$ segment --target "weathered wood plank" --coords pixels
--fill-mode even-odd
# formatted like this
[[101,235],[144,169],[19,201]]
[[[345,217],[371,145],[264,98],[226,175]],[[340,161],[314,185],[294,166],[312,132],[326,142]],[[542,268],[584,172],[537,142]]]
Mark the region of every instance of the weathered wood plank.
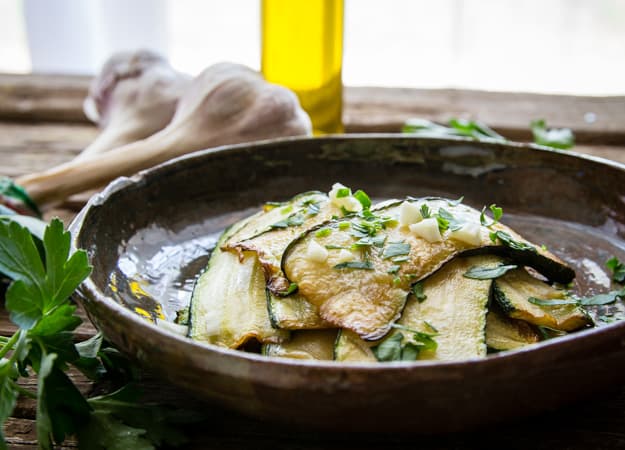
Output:
[[0,118],[7,120],[46,121],[89,122],[82,110],[82,103],[86,95],[91,77],[56,75],[22,75],[0,74]]
[[[37,444],[36,425],[35,420],[31,419],[9,418],[5,424],[4,429],[7,443],[11,449],[28,450],[35,450],[39,448]],[[65,441],[62,446],[54,447],[58,450],[73,449],[78,448],[77,442],[70,438]]]
[[[488,124],[508,138],[524,140],[529,139],[529,124],[532,119],[545,118],[551,126],[571,127],[575,132],[579,142],[599,144],[625,145],[625,97],[587,97],[501,92],[489,92],[454,89],[426,89],[359,87],[345,87],[344,121],[347,132],[397,132],[405,120],[411,117],[420,117],[444,122],[453,117],[476,118]],[[82,111],[82,102],[88,89],[89,78],[63,75],[12,75],[0,74],[0,119],[7,120],[88,122]],[[587,113],[594,114],[594,121],[588,121]]]
[[[451,89],[437,89],[431,90],[365,87],[367,88],[347,88],[345,92],[345,107],[344,120],[347,132],[398,131],[405,120],[411,117],[420,117],[445,123],[452,117],[478,119],[492,127],[509,139],[526,141],[531,139],[530,122],[535,119],[545,118],[549,126],[573,128],[578,142],[598,144],[625,144],[625,97],[586,97],[499,92],[491,92]],[[588,113],[594,114],[594,123],[587,122]]]
[[[85,124],[72,124],[48,122],[44,123],[14,122],[0,122],[0,173],[4,175],[14,176],[46,169],[69,160],[75,156],[97,136],[98,131],[94,126]],[[625,143],[621,146],[580,144],[575,147],[575,151],[611,159],[625,163]],[[529,141],[531,137],[525,136],[520,141]]]

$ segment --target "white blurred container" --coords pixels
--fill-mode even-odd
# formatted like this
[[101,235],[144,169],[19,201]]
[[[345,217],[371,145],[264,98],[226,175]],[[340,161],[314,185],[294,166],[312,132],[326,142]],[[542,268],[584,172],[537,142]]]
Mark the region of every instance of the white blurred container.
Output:
[[24,0],[24,15],[33,72],[48,73],[92,74],[97,72],[105,60],[114,52],[142,48],[154,50],[167,57],[168,41],[167,0]]

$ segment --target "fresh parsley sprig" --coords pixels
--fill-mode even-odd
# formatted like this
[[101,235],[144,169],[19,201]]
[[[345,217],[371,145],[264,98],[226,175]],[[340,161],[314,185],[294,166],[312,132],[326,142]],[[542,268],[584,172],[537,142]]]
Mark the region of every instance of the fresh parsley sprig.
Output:
[[[468,137],[477,140],[494,140],[503,142],[507,142],[506,138],[499,134],[482,122],[455,118],[451,118],[446,126],[435,123],[426,119],[414,118],[406,121],[402,128],[402,133],[430,137],[443,137],[455,136]],[[569,128],[555,129],[548,129],[544,119],[539,119],[531,122],[530,126],[533,137],[534,143],[558,149],[567,149],[572,148],[575,144],[575,140],[573,132]]]
[[[73,332],[83,322],[76,314],[76,307],[70,302],[70,296],[91,271],[85,251],[70,252],[70,236],[59,219],[54,219],[45,228],[40,245],[35,242],[29,230],[13,220],[0,220],[0,272],[12,280],[5,294],[5,306],[18,330],[11,337],[0,339],[0,423],[4,423],[12,413],[20,395],[36,399],[36,429],[39,448],[51,449],[54,443],[61,444],[69,435],[77,435],[81,448],[97,449],[112,448],[109,443],[117,443],[119,448],[150,448],[161,443],[177,444],[181,437],[168,424],[169,411],[162,408],[151,409],[152,413],[160,415],[158,420],[146,414],[135,414],[142,406],[135,401],[130,401],[128,395],[137,391],[130,386],[123,391],[126,400],[122,401],[122,393],[90,399],[86,399],[65,373],[71,365],[93,380],[98,380],[105,374],[125,376],[133,373],[131,367],[114,348],[105,348],[101,334],[79,344],[74,343]],[[19,386],[19,380],[33,375],[37,377],[37,391]],[[134,421],[143,420],[143,423],[135,423],[122,413],[133,410]],[[0,449],[6,449],[7,445],[0,427]]]

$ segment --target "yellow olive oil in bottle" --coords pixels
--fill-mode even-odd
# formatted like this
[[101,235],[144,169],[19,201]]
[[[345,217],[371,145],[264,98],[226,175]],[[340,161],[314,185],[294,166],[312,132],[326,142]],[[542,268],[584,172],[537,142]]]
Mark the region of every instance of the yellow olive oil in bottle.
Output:
[[262,43],[261,66],[263,74],[268,81],[288,87],[297,94],[304,110],[310,115],[315,134],[338,133],[343,132],[342,117],[342,81],[341,77],[343,34],[343,0],[261,0]]

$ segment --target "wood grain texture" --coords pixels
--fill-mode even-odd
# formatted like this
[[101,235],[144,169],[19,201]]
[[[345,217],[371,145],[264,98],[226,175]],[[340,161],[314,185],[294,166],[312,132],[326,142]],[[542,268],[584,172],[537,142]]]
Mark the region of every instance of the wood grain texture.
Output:
[[7,120],[48,121],[89,122],[82,110],[82,103],[86,95],[90,81],[90,77],[55,75],[20,75],[0,74],[0,118]]
[[[478,119],[488,124],[508,138],[515,140],[526,140],[530,138],[529,125],[532,119],[545,118],[551,126],[572,128],[579,142],[598,144],[625,145],[625,97],[579,97],[567,95],[550,95],[502,92],[490,92],[455,89],[420,89],[365,87],[351,87],[347,86],[344,95],[344,124],[347,132],[398,132],[405,120],[412,117],[420,117],[445,122],[452,117]],[[88,77],[60,75],[0,75],[0,120],[52,121],[89,123],[82,110],[82,104],[90,81]],[[590,124],[585,117],[588,112],[594,114],[595,120]]]

